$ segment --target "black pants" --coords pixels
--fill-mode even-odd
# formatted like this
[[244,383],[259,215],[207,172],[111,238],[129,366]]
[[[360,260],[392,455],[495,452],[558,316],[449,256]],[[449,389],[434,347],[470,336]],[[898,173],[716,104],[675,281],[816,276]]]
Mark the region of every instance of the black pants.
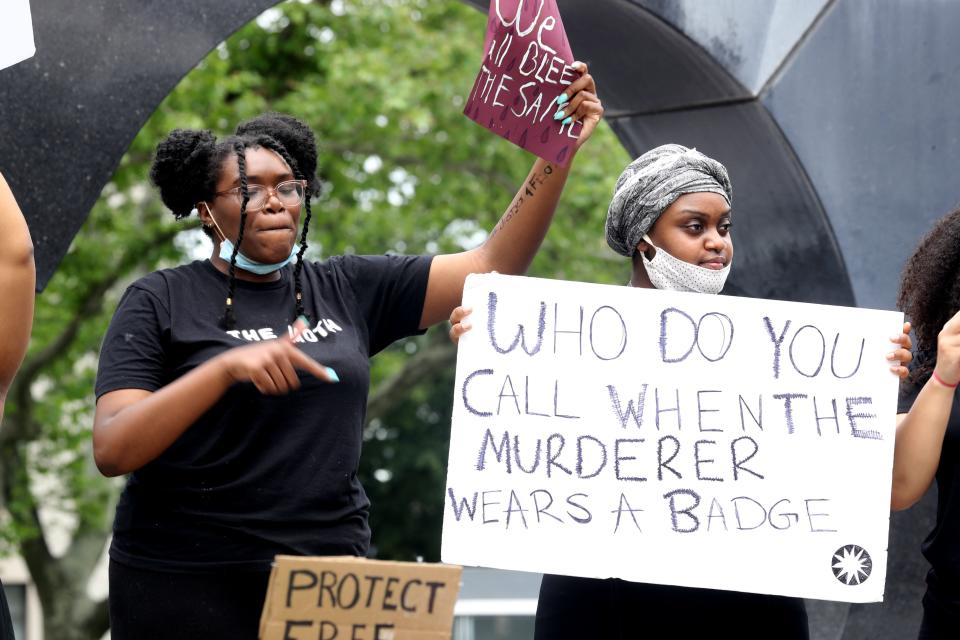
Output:
[[202,638],[206,640],[256,640],[269,577],[269,571],[211,574],[173,573],[132,568],[111,560],[109,570],[109,602],[112,640],[183,640],[189,638]]
[[536,617],[535,640],[580,640],[596,638],[606,640],[664,639],[677,640],[708,638],[735,638],[739,640],[809,640],[806,609],[802,600],[784,597],[634,583],[618,580],[603,580],[545,575],[542,581]]
[[14,640],[11,616],[9,610],[2,584],[0,584],[0,640]]
[[956,640],[960,635],[960,616],[942,605],[928,591],[923,598],[923,616],[920,630],[918,636],[918,640]]

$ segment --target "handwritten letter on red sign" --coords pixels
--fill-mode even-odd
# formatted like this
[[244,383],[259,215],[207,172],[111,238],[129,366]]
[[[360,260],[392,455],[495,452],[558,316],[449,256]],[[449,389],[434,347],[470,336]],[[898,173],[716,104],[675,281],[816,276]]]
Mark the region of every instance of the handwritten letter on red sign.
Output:
[[564,165],[569,161],[573,147],[582,127],[578,120],[565,125],[553,118],[561,106],[556,102],[561,92],[579,76],[569,65],[574,61],[555,0],[491,0],[482,66],[465,107],[465,115],[493,132],[544,159]]

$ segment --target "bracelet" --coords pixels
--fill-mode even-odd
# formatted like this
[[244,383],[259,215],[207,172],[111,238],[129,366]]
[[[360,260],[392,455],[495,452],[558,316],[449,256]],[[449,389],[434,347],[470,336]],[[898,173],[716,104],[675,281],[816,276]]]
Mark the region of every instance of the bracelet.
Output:
[[944,381],[934,370],[931,375],[937,382],[945,387],[953,389],[957,388],[960,382],[951,384]]

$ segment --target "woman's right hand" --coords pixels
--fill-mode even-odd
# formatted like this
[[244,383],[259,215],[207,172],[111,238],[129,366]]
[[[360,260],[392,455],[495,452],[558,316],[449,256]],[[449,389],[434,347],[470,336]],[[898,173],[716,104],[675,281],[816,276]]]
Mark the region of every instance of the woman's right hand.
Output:
[[449,320],[451,324],[449,335],[451,341],[456,345],[459,341],[460,337],[472,328],[472,324],[466,318],[473,312],[471,307],[458,306],[452,312]]
[[273,395],[286,394],[300,386],[297,370],[302,370],[326,382],[339,382],[335,371],[318,363],[297,348],[294,341],[308,328],[302,320],[297,320],[293,334],[276,339],[233,348],[211,359],[156,391],[133,388],[119,389],[105,393],[97,400],[93,432],[94,458],[97,466],[104,475],[112,477],[136,471],[162,454],[192,425],[221,398],[234,382],[252,382],[261,393]]
[[298,349],[294,340],[307,329],[306,324],[300,319],[295,325],[295,334],[231,349],[218,357],[222,366],[232,382],[252,382],[261,393],[268,395],[283,395],[299,388],[300,384],[297,368],[329,383],[340,382],[334,369],[322,365]]
[[954,385],[960,381],[960,311],[944,324],[944,326],[938,335],[937,352],[937,359],[934,372],[940,380],[948,385]]

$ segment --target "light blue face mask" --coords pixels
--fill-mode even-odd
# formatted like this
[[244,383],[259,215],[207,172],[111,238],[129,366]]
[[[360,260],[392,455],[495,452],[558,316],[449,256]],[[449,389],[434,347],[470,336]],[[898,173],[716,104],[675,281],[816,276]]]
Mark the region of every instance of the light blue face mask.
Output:
[[[235,262],[236,266],[248,272],[260,275],[266,275],[281,269],[292,261],[299,251],[299,246],[295,243],[290,254],[287,258],[280,262],[276,263],[261,263],[253,260],[244,255],[242,252],[238,252]],[[224,239],[221,243],[219,253],[219,257],[229,263],[231,259],[234,249],[233,243],[229,239]]]
[[[246,256],[241,252],[237,252],[236,262],[236,266],[248,272],[260,275],[264,275],[272,273],[279,270],[291,262],[297,254],[299,250],[299,246],[295,243],[292,248],[289,256],[281,262],[275,263],[263,263],[253,260]],[[222,239],[219,251],[219,257],[229,264],[234,250],[234,245],[230,240],[226,238],[212,214],[208,204],[207,207],[208,213]]]

